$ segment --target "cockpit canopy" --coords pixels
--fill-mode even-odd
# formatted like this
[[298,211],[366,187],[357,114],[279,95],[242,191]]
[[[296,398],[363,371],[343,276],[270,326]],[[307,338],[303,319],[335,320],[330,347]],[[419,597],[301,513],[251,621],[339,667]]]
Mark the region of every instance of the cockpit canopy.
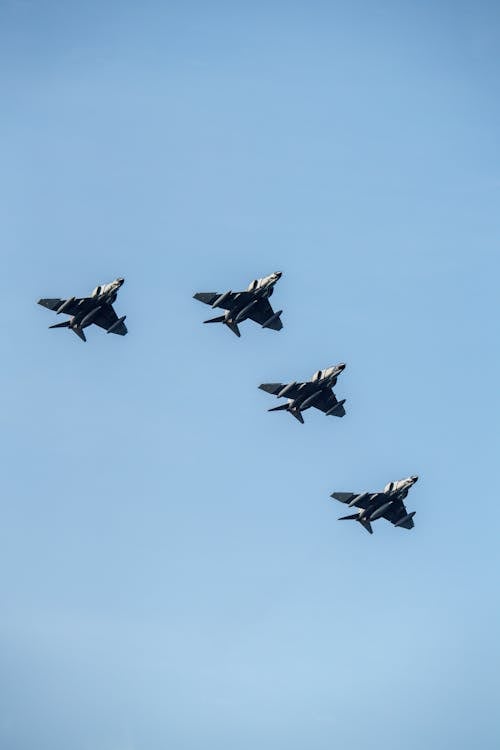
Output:
[[311,382],[316,382],[328,377],[334,373],[337,367],[333,366],[323,370],[319,370],[315,372],[311,379],[313,381]]
[[109,283],[97,286],[93,291],[91,297],[99,297],[103,295],[108,295],[111,293],[116,293],[121,286],[124,282],[124,278],[117,278],[117,279]]
[[413,477],[407,478],[395,481],[389,482],[384,489],[384,492],[388,493],[393,492],[397,492],[405,489],[407,490],[414,482]]

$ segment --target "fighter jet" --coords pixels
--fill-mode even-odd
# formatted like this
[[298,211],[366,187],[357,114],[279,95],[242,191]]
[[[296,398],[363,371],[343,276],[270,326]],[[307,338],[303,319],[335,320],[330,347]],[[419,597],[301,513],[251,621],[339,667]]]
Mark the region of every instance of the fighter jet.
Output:
[[316,372],[309,381],[303,382],[294,381],[288,384],[278,383],[271,383],[261,384],[259,388],[280,398],[287,396],[288,402],[276,407],[269,409],[269,411],[289,411],[299,422],[304,423],[302,412],[312,406],[324,412],[327,416],[332,415],[342,418],[346,413],[343,405],[346,400],[338,401],[332,389],[335,385],[340,374],[345,368],[346,364],[342,363]]
[[283,311],[274,312],[269,300],[274,290],[274,286],[281,277],[283,273],[277,272],[263,278],[253,280],[246,291],[236,292],[228,291],[224,293],[208,292],[202,292],[194,294],[194,298],[214,308],[219,308],[226,310],[226,314],[203,321],[206,323],[224,323],[236,336],[241,337],[238,324],[247,319],[251,319],[265,328],[269,328],[280,331],[283,326],[280,317]]
[[418,476],[414,475],[402,480],[388,483],[381,492],[356,494],[347,492],[334,492],[331,497],[351,507],[356,507],[360,509],[358,513],[342,517],[337,520],[356,520],[371,534],[373,533],[371,522],[383,517],[395,526],[410,529],[414,527],[413,519],[415,511],[408,513],[403,501],[410,489],[418,481]]
[[114,333],[123,336],[127,334],[127,329],[124,323],[126,316],[118,317],[112,305],[116,300],[118,291],[124,282],[124,278],[118,278],[110,283],[97,286],[89,297],[80,298],[72,297],[68,299],[54,298],[39,299],[38,304],[56,312],[56,314],[65,313],[71,316],[69,320],[49,326],[49,328],[68,328],[75,333],[85,342],[86,338],[83,329],[89,326],[93,323],[105,329],[107,333]]

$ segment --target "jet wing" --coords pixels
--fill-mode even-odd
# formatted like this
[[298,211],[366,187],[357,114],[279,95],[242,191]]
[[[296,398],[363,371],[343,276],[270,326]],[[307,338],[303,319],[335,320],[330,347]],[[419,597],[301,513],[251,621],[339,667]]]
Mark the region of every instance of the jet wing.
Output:
[[[346,413],[343,404],[339,404],[339,402],[334,393],[325,389],[324,393],[311,405],[325,413],[330,411],[334,416],[341,417],[345,416]],[[336,404],[340,405],[332,412],[331,410],[334,409]]]
[[203,292],[201,293],[194,293],[193,298],[211,306],[220,295],[215,292]]
[[[102,307],[98,315],[92,322],[104,329],[107,330],[117,323],[119,319],[112,305],[108,304],[102,305]],[[122,320],[111,332],[122,336],[126,335],[128,331],[125,324]]]
[[[356,497],[360,498],[350,507],[356,507],[362,509],[368,508],[377,498],[379,501],[383,493],[362,493],[340,492],[333,492],[331,497],[345,504],[350,504]],[[387,517],[385,513],[383,517]]]
[[[394,525],[407,516],[408,516],[407,510],[402,500],[395,500],[393,504],[384,512],[383,517]],[[413,517],[409,517],[405,522],[399,524],[400,527],[410,529],[414,527]]]
[[[251,310],[249,313],[249,318],[258,324],[262,325],[274,315],[274,311],[268,299],[261,299]],[[278,318],[271,322],[267,327],[277,331],[283,329],[283,324],[280,318]]]
[[90,310],[95,305],[95,301],[90,298],[75,298],[66,300],[61,298],[43,298],[38,300],[38,304],[56,312],[65,302],[67,305],[63,311],[64,313],[72,316],[87,309]]
[[282,383],[268,383],[259,385],[259,388],[271,394],[276,395],[286,386]]
[[[231,309],[234,305],[238,297],[238,301],[242,301],[246,295],[250,301],[251,294],[247,292],[242,292],[236,293],[232,292],[228,292],[224,297],[221,304],[216,305],[216,307],[227,310]],[[206,304],[211,306],[215,303],[217,299],[221,297],[223,293],[211,292],[201,292],[193,295],[193,298]]]
[[[297,382],[299,383],[288,384],[293,386],[286,392],[285,397],[289,399],[295,399],[299,394],[304,395],[308,392],[305,390],[301,390],[301,387],[305,388],[309,384]],[[259,388],[265,391],[274,395],[277,395],[287,384],[283,383],[266,383],[259,385]]]

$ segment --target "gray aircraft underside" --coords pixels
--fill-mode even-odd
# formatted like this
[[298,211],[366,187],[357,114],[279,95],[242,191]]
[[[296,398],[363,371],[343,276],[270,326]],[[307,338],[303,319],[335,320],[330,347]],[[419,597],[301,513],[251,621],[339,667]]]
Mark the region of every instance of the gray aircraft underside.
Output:
[[359,508],[358,513],[341,517],[337,520],[356,520],[371,534],[373,533],[371,522],[383,517],[397,527],[412,529],[414,525],[413,519],[415,511],[408,513],[403,501],[411,488],[419,478],[415,475],[405,479],[388,483],[382,492],[369,493],[365,492],[360,494],[348,492],[333,492],[331,497],[351,507]]
[[239,292],[228,291],[224,293],[208,292],[202,292],[194,294],[194,298],[214,308],[219,308],[226,310],[225,314],[204,321],[204,323],[215,323],[219,322],[225,324],[236,336],[240,337],[239,324],[248,318],[265,328],[269,328],[277,331],[282,329],[283,325],[280,318],[282,310],[274,312],[269,300],[274,290],[274,286],[282,275],[280,271],[266,277],[252,281],[247,290]]
[[67,299],[55,298],[45,298],[38,300],[39,304],[59,314],[64,313],[71,316],[69,320],[49,326],[49,328],[68,328],[78,335],[81,340],[87,341],[83,329],[93,324],[105,329],[107,333],[113,333],[123,336],[127,334],[127,329],[124,323],[126,316],[118,317],[112,305],[116,300],[118,291],[124,282],[124,278],[119,278],[108,284],[97,286],[89,297],[80,298],[72,297]]
[[324,412],[326,416],[334,415],[342,418],[346,413],[344,407],[345,400],[338,401],[332,389],[336,384],[338,376],[342,373],[346,365],[342,363],[316,372],[309,381],[303,382],[294,381],[287,384],[281,383],[269,383],[261,384],[259,388],[280,398],[286,396],[287,402],[268,410],[270,411],[287,411],[300,422],[304,423],[302,412],[310,407],[314,407]]

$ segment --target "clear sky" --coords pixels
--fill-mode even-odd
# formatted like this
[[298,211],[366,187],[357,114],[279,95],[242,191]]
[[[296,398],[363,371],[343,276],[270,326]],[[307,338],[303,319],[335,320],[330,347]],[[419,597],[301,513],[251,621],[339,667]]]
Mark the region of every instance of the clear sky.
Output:
[[[500,9],[494,2],[96,2],[1,0],[0,9],[1,174],[0,211],[2,353],[0,583],[0,746],[6,750],[332,750],[494,750],[500,741],[498,454],[499,378],[498,318]],[[280,334],[243,323],[241,340],[221,326],[202,326],[209,310],[191,298],[194,292],[235,290],[272,271],[284,271],[272,301],[285,312]],[[125,339],[90,328],[86,345],[66,331],[47,331],[55,316],[35,304],[39,297],[83,295],[119,275],[126,278],[116,306],[130,329]],[[373,490],[414,472],[421,477],[407,501],[417,523],[410,533],[378,520],[372,538],[357,524],[336,522],[346,509],[328,499],[333,490]],[[275,402],[256,388],[260,382],[305,379],[317,369],[346,361],[336,394],[347,401],[343,420],[308,411],[303,426],[286,414],[266,412]]]

